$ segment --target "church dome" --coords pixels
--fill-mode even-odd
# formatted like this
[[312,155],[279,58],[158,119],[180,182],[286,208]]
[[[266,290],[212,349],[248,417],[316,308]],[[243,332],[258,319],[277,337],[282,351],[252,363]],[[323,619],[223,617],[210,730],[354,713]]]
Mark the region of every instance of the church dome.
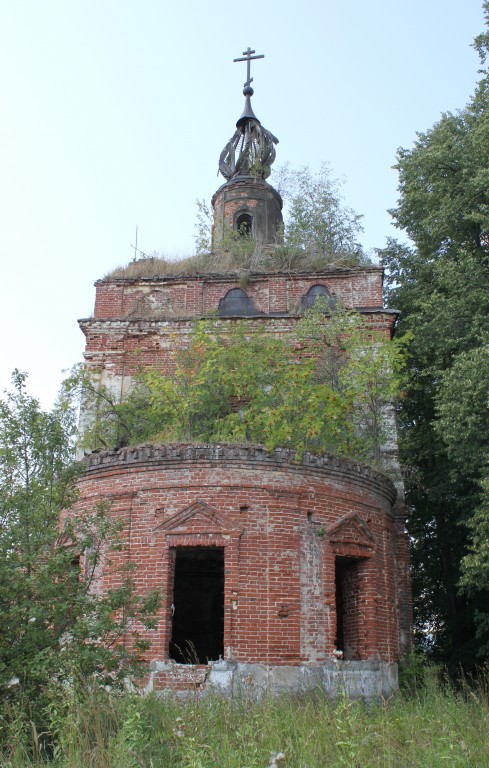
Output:
[[261,179],[266,179],[270,175],[271,167],[276,157],[275,146],[279,141],[269,130],[263,127],[254,113],[251,103],[251,97],[254,92],[251,86],[250,63],[253,59],[263,58],[263,55],[253,56],[255,52],[249,48],[243,54],[244,58],[235,59],[234,62],[247,61],[247,79],[244,84],[243,93],[245,97],[245,104],[243,112],[236,124],[236,131],[226,144],[219,158],[219,171],[227,181],[239,176],[250,176]]

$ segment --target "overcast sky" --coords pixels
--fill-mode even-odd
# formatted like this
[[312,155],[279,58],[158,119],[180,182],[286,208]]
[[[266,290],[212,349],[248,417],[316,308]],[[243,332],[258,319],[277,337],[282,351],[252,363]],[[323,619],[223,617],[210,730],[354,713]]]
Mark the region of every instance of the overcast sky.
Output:
[[430,128],[443,112],[463,108],[477,84],[479,60],[470,43],[483,29],[482,0],[263,0],[232,4],[224,0],[0,0],[0,71],[2,116],[0,122],[0,247],[2,255],[0,389],[7,387],[14,367],[30,372],[30,390],[49,408],[62,380],[62,371],[82,359],[84,340],[76,319],[92,314],[95,280],[132,259],[136,225],[140,250],[176,257],[193,253],[196,197],[208,200],[224,180],[216,176],[219,153],[233,132],[243,106],[242,90],[247,66],[232,63],[249,46],[266,57],[252,64],[254,110],[261,123],[279,138],[276,163],[315,167],[328,160],[336,176],[345,178],[345,202],[364,216],[364,247],[382,247],[387,236],[395,235],[387,210],[396,203],[397,177],[393,167],[397,147],[411,147],[417,132]]

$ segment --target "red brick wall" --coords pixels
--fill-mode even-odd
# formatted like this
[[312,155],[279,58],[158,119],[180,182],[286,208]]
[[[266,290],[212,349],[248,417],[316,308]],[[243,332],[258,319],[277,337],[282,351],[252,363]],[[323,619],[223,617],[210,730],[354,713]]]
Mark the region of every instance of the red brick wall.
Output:
[[[305,457],[300,465],[293,464],[291,452],[278,450],[270,456],[263,449],[250,446],[179,446],[126,448],[118,452],[91,455],[81,482],[79,506],[90,510],[102,497],[110,500],[112,512],[124,521],[123,551],[114,555],[114,565],[128,558],[139,564],[136,580],[139,592],[154,588],[162,589],[163,601],[157,630],[146,633],[153,646],[148,658],[166,660],[170,638],[172,589],[172,548],[179,546],[225,547],[225,655],[238,661],[284,665],[320,662],[332,657],[335,647],[335,559],[338,555],[361,558],[358,603],[353,607],[362,617],[350,631],[356,658],[396,661],[400,654],[400,618],[394,594],[399,553],[392,509],[396,491],[385,477],[347,459]],[[114,575],[109,573],[101,586],[114,586]]]
[[[214,276],[176,278],[107,279],[96,282],[96,298],[94,316],[95,320],[128,318],[139,319],[151,319],[152,314],[158,314],[158,319],[181,318],[195,318],[216,311],[220,300],[231,288],[240,287],[239,275]],[[247,275],[245,290],[261,312],[297,312],[301,299],[312,286],[319,284],[326,286],[328,290],[348,307],[365,307],[382,309],[382,269],[376,267],[347,269],[331,269],[323,273],[293,274],[288,273],[265,275],[257,274]]]
[[[395,490],[386,478],[352,462],[332,458],[306,459],[300,467],[291,463],[288,451],[278,451],[272,456],[252,447],[146,447],[90,456],[86,475],[80,481],[80,506],[91,508],[101,499],[110,498],[113,513],[124,521],[124,550],[115,556],[115,563],[128,558],[140,564],[137,581],[141,593],[155,587],[162,590],[163,602],[157,631],[147,633],[153,647],[149,659],[167,660],[170,636],[172,592],[172,553],[176,546],[206,546],[225,548],[225,654],[239,662],[294,665],[321,663],[331,658],[335,650],[336,620],[335,559],[354,558],[357,565],[344,616],[349,658],[393,662],[411,647],[411,605],[408,546],[404,525],[405,513],[401,494],[394,504]],[[195,320],[215,314],[221,300],[231,288],[240,287],[239,278],[230,274],[177,278],[111,279],[96,282],[95,318],[79,321],[86,338],[85,362],[123,390],[140,367],[172,371],[176,351],[186,344]],[[245,291],[264,316],[238,320],[251,332],[259,327],[288,337],[298,319],[301,300],[313,285],[323,285],[347,307],[361,308],[369,326],[391,338],[396,315],[382,308],[382,272],[381,268],[332,269],[316,274],[248,274]],[[207,668],[197,668],[170,674],[172,687],[185,689],[204,685]],[[115,576],[108,574],[100,588],[114,584]],[[160,672],[157,685],[165,685],[165,672]],[[219,320],[223,328],[236,318]]]
[[[231,288],[239,287],[239,280],[232,276],[211,276],[195,278],[177,279],[106,280],[97,282],[94,318],[79,321],[86,338],[85,360],[88,366],[102,370],[111,376],[132,376],[139,368],[156,367],[165,372],[172,371],[175,351],[187,343],[188,336],[196,319],[216,314],[220,301]],[[376,268],[347,270],[333,270],[323,273],[303,275],[288,275],[282,274],[250,276],[245,291],[264,316],[242,320],[250,331],[264,327],[274,333],[289,335],[298,320],[301,300],[312,286],[322,284],[348,307],[364,307],[364,318],[371,328],[384,334],[390,339],[397,314],[382,311],[382,270]],[[236,321],[228,318],[220,320],[223,325]],[[273,317],[274,313],[283,315]]]
[[218,246],[229,233],[236,230],[237,214],[247,213],[253,218],[252,235],[257,242],[263,244],[275,244],[283,239],[282,199],[275,189],[265,181],[248,177],[242,177],[233,179],[222,186],[214,195],[211,202],[214,210],[213,247]]

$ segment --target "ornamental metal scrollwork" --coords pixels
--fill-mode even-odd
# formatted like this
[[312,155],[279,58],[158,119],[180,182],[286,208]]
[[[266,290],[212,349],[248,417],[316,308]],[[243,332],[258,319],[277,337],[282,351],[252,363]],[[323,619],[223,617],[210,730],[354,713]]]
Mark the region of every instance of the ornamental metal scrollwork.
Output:
[[238,176],[249,176],[261,179],[267,179],[271,172],[271,168],[276,156],[275,146],[279,141],[270,131],[263,127],[253,111],[251,104],[251,97],[254,93],[251,83],[253,79],[250,75],[250,64],[252,60],[264,58],[263,55],[252,55],[256,52],[249,47],[243,54],[243,58],[233,60],[247,63],[247,79],[244,85],[243,94],[245,98],[244,112],[235,125],[237,129],[220,154],[219,163],[219,171],[227,181]]
[[238,128],[232,138],[228,141],[219,158],[219,170],[227,181],[238,175],[249,175],[266,180],[271,172],[271,168],[276,156],[275,146],[278,142],[277,138],[257,121],[253,120],[247,120],[244,125]]

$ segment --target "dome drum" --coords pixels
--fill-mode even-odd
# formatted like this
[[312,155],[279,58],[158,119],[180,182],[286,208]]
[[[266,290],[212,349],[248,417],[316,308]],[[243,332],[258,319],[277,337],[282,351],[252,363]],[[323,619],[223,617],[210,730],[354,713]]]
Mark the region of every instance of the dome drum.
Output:
[[213,249],[218,250],[221,243],[232,233],[243,234],[243,222],[247,220],[249,224],[244,233],[251,235],[256,242],[263,245],[274,244],[281,241],[283,220],[282,215],[282,198],[273,187],[263,180],[247,176],[245,177],[236,177],[219,188],[212,199],[214,212]]

